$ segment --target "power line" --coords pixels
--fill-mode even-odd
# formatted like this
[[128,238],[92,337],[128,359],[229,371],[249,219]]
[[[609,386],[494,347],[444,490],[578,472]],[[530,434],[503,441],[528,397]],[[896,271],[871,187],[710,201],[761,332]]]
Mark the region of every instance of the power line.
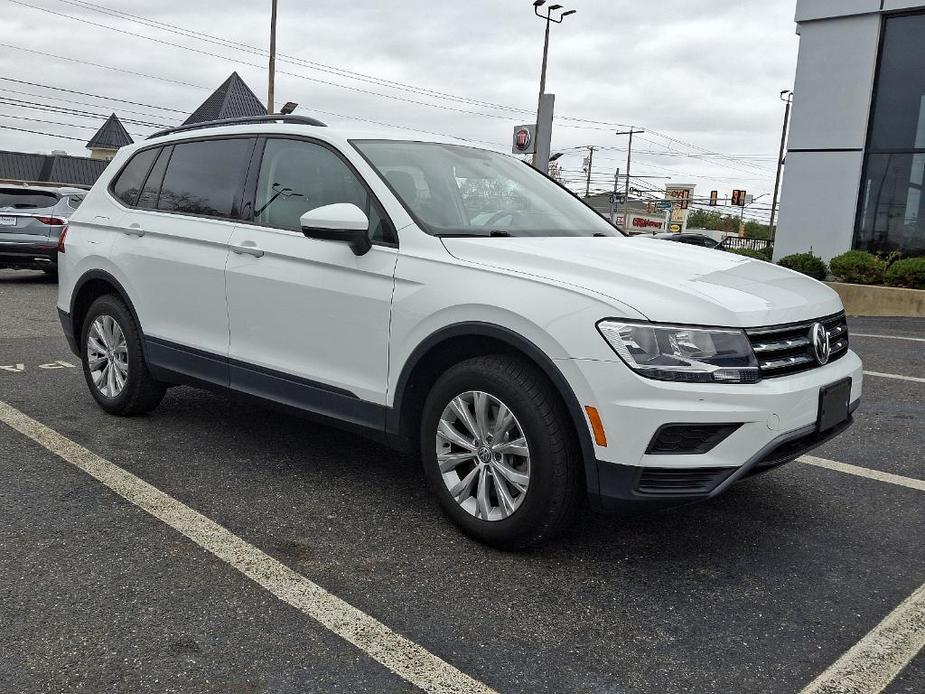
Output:
[[75,141],[84,142],[83,138],[80,138],[52,133],[27,129],[4,125],[0,124],[0,129],[10,130],[39,135],[46,136]]
[[0,76],[0,81],[6,81],[28,86],[38,87],[55,91],[102,99],[110,101],[145,107],[158,110],[169,111],[177,113],[185,113],[183,110],[177,109],[107,96],[103,96],[86,92],[55,86],[7,77]]
[[[63,114],[86,118],[107,119],[110,114],[92,112],[69,108],[61,106],[47,105],[42,105],[32,102],[14,98],[0,96],[0,103],[9,106]],[[154,128],[170,127],[162,123],[156,123],[127,118],[124,118],[123,121],[130,124]]]
[[[98,127],[64,122],[41,119],[11,114],[0,114],[0,118],[9,118],[19,120],[42,123],[58,125],[74,128],[93,130],[98,130]],[[132,135],[138,137],[145,137],[144,135],[136,133],[129,133]]]

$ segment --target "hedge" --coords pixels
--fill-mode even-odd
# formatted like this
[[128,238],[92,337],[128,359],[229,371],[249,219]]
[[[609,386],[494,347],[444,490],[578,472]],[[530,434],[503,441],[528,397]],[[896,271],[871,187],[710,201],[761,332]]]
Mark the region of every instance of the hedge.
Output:
[[828,269],[825,262],[810,252],[786,256],[777,263],[781,266],[801,273],[821,281],[826,279],[828,273]]
[[863,251],[853,250],[831,259],[830,268],[832,273],[838,281],[866,285],[874,285],[883,284],[885,273],[887,269],[887,263],[873,254]]
[[898,287],[916,289],[925,289],[925,257],[916,257],[897,261],[890,266],[886,272],[885,278],[887,286]]

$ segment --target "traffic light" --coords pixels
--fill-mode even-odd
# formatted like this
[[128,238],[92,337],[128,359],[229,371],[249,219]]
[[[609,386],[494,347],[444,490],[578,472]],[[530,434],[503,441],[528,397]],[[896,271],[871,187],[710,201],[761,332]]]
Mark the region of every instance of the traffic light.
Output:
[[745,207],[747,203],[747,191],[743,190],[734,190],[732,196],[732,205],[734,206]]
[[710,192],[710,201],[709,205],[712,207],[718,206],[718,191],[715,190]]

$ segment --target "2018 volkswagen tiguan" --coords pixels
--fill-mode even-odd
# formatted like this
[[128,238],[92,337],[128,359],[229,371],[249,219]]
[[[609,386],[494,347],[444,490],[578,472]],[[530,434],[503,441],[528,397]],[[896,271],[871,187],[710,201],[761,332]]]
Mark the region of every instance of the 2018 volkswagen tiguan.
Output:
[[740,479],[792,460],[847,428],[862,394],[862,364],[849,347],[844,311],[837,294],[821,283],[771,264],[712,250],[624,236],[567,190],[512,157],[458,143],[369,136],[328,128],[308,118],[272,117],[178,128],[121,150],[71,220],[59,253],[61,321],[95,400],[109,413],[125,416],[152,411],[170,385],[186,384],[230,391],[346,426],[421,456],[431,486],[448,516],[470,535],[495,546],[518,549],[544,541],[563,527],[586,495],[596,510],[671,506],[714,497]]

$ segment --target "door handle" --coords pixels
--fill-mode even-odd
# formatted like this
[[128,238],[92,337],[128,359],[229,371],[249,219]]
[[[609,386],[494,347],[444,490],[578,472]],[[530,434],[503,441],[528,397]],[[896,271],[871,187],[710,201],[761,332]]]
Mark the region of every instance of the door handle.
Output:
[[257,247],[253,242],[248,241],[236,246],[231,246],[231,250],[238,255],[246,254],[258,258],[262,257],[264,255],[264,251]]
[[133,223],[123,230],[126,235],[136,236],[140,238],[144,236],[146,232],[137,224]]

